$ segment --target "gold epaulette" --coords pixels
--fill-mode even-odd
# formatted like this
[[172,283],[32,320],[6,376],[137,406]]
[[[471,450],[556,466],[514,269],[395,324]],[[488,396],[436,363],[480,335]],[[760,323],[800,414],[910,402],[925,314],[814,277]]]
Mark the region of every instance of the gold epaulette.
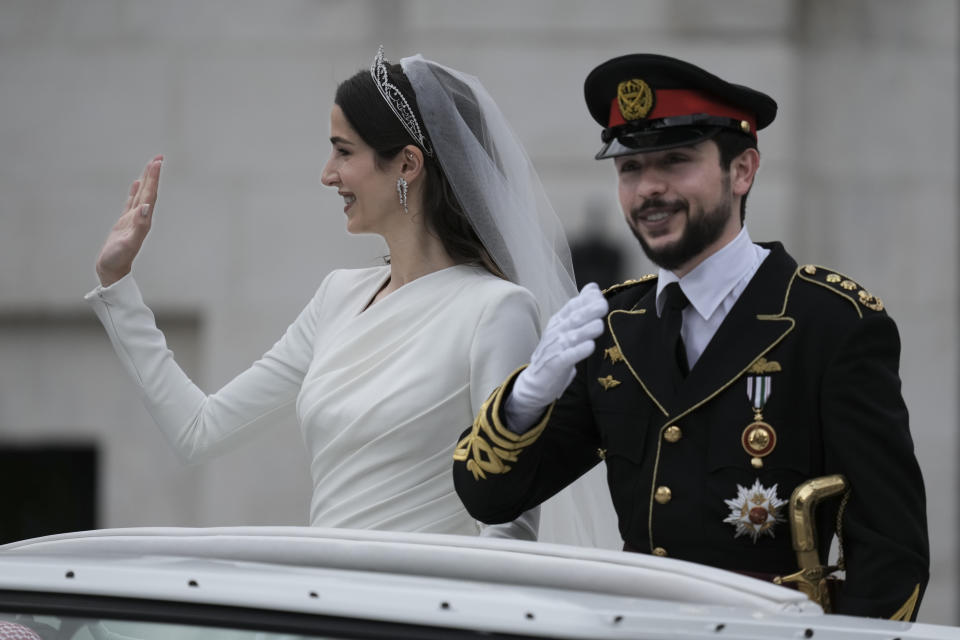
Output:
[[646,274],[637,279],[630,279],[618,284],[613,285],[607,288],[602,291],[603,295],[608,298],[616,294],[642,283],[648,282],[657,278],[657,274]]
[[884,311],[884,306],[881,299],[871,294],[860,285],[851,279],[833,270],[821,266],[808,264],[797,268],[797,274],[800,279],[823,287],[851,301],[862,318],[863,314],[861,307],[876,312]]

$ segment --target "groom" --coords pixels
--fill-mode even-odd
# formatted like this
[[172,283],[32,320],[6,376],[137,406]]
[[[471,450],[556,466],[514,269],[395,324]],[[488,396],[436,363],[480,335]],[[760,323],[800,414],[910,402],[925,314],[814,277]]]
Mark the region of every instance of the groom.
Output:
[[914,453],[898,372],[900,343],[897,329],[879,299],[853,280],[829,268],[797,264],[780,243],[753,243],[745,227],[745,204],[760,164],[756,133],[774,121],[777,105],[767,94],[723,80],[685,61],[658,55],[634,53],[606,61],[585,79],[586,104],[603,130],[597,159],[611,159],[617,174],[619,197],[627,225],[660,273],[601,291],[591,284],[552,318],[528,366],[510,376],[489,400],[456,449],[454,471],[457,491],[472,516],[489,523],[507,522],[556,493],[603,460],[625,550],[689,560],[766,579],[782,578],[799,571],[787,517],[791,492],[810,479],[837,473],[845,478],[847,490],[818,508],[814,541],[823,565],[834,534],[839,538],[847,575],[832,603],[834,612],[913,620],[928,579],[929,558],[923,481]]

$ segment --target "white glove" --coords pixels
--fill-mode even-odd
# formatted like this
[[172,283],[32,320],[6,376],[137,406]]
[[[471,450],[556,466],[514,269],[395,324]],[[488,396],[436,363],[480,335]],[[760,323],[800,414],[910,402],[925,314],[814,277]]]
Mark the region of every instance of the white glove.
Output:
[[602,334],[605,326],[603,320],[609,309],[607,302],[596,283],[588,283],[577,296],[569,300],[549,321],[527,367],[517,378],[504,407],[507,426],[513,432],[521,434],[528,430],[547,407],[559,397],[574,378],[576,364],[593,353],[595,346],[594,340]]

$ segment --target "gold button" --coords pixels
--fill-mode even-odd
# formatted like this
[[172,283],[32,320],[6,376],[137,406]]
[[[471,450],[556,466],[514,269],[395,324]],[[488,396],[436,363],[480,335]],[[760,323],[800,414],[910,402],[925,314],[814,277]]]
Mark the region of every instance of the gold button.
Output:
[[653,549],[653,554],[659,557],[666,557],[667,555],[667,551],[662,547],[657,547]]
[[667,442],[674,443],[680,440],[682,436],[682,432],[680,428],[676,425],[672,425],[665,430],[664,434],[664,438]]
[[660,504],[665,504],[671,501],[672,497],[672,492],[670,488],[666,486],[661,486],[656,489],[655,496],[655,500]]

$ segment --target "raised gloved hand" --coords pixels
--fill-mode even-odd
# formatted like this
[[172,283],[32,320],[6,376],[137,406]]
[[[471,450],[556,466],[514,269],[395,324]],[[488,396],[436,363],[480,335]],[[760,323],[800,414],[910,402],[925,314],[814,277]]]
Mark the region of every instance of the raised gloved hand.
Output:
[[527,367],[517,378],[505,405],[505,415],[508,429],[519,434],[528,430],[547,406],[560,397],[575,375],[575,365],[593,352],[595,348],[595,339],[603,333],[605,317],[609,308],[606,300],[596,283],[588,283],[577,296],[569,300],[549,321]]

